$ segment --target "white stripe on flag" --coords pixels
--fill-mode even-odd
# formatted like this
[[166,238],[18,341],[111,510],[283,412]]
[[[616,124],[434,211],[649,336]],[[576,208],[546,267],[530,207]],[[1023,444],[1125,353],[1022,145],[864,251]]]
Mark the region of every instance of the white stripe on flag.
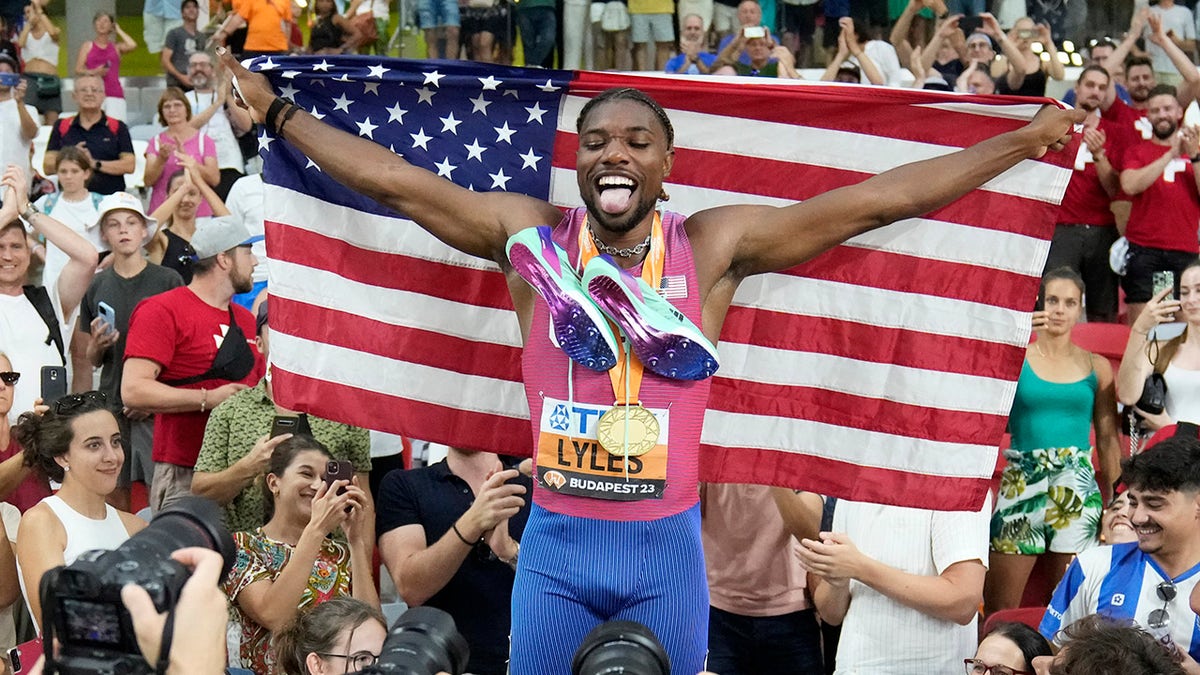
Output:
[[975,445],[939,442],[802,420],[762,415],[748,415],[710,409],[706,411],[701,440],[705,444],[723,447],[742,447],[771,450],[788,454],[824,457],[867,467],[908,471],[935,476],[990,478],[993,469],[996,447],[988,445]]
[[286,371],[386,395],[395,396],[475,412],[527,419],[529,414],[522,383],[468,374],[421,365],[273,332],[271,358],[273,365]]

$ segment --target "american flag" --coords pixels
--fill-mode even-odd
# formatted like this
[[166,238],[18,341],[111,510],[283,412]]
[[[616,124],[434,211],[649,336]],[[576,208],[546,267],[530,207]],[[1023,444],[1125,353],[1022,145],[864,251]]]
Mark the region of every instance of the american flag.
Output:
[[[745,280],[721,333],[721,369],[715,379],[702,437],[702,480],[782,485],[855,500],[944,509],[974,509],[983,504],[1030,332],[1030,315],[1057,207],[1069,176],[1066,153],[1025,162],[943,209],[863,235],[798,268]],[[575,119],[587,99],[610,86],[636,86],[665,106],[676,129],[676,161],[667,188],[670,209],[685,213],[732,203],[784,204],[800,201],[907,162],[941,155],[1024,125],[1042,102],[998,97],[982,98],[857,86],[800,85],[743,78],[694,79],[492,67],[462,62],[382,60],[365,57],[275,57],[254,62],[280,92],[337,128],[371,139],[415,163],[476,191],[505,190],[531,194],[564,208],[581,205],[574,173]],[[520,333],[503,277],[493,263],[457,253],[399,214],[344,188],[285,142],[264,134],[258,143],[265,162],[267,238],[271,263],[273,381],[280,404],[338,420],[436,442],[516,454],[530,453],[528,412],[519,371]]]

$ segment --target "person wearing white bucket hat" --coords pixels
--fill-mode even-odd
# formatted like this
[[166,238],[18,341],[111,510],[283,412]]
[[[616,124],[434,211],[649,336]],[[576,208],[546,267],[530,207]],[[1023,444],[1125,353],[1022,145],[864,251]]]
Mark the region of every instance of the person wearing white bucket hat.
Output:
[[152,238],[157,228],[156,220],[146,215],[140,199],[126,192],[117,192],[103,198],[99,205],[98,229],[104,242],[111,250],[112,264],[95,276],[83,298],[76,330],[85,342],[87,359],[91,367],[101,367],[100,391],[105,392],[118,411],[117,420],[126,443],[127,455],[114,492],[109,494],[110,504],[129,511],[129,491],[132,481],[141,480],[149,484],[152,475],[150,455],[154,420],[147,413],[124,406],[120,393],[126,334],[134,308],[144,299],[183,285],[180,275],[173,270],[148,262],[143,254],[143,248]]

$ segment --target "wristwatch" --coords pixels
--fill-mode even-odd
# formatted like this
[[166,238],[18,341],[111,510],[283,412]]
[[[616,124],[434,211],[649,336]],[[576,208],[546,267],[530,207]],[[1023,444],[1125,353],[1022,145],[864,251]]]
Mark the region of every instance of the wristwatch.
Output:
[[32,218],[40,213],[31,201],[21,215],[24,220],[32,225]]
[[1190,157],[1190,162],[1194,164],[1200,162],[1200,153],[1195,154]]
[[93,164],[94,171],[99,172],[101,169],[101,160],[98,160],[98,159],[94,161],[94,166]]

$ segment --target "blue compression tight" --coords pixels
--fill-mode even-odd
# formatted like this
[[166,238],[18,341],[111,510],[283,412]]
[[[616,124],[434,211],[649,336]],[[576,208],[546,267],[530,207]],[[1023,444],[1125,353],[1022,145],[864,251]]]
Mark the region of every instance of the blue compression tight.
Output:
[[679,514],[653,521],[611,521],[568,516],[552,512],[534,504],[524,533],[521,559],[513,591],[510,675],[562,675],[570,672],[571,659],[582,640],[594,627],[608,620],[633,620],[648,626],[664,645],[671,660],[672,672],[688,675],[702,671],[706,655],[709,599],[700,531],[700,510],[698,504]]

